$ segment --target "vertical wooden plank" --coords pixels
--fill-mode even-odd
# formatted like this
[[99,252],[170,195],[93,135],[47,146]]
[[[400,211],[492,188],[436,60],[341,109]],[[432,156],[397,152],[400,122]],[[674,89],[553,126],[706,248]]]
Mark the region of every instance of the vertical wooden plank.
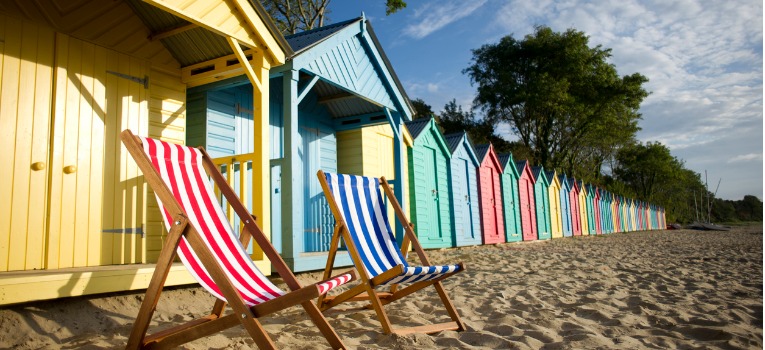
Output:
[[62,213],[61,217],[59,249],[60,253],[58,267],[73,267],[75,260],[75,246],[79,243],[81,234],[76,231],[77,216],[78,192],[84,189],[78,188],[77,173],[64,174],[64,168],[70,166],[77,166],[78,161],[79,119],[81,100],[81,91],[82,87],[78,73],[82,67],[82,59],[83,45],[82,41],[69,37],[68,53],[68,62],[63,75],[58,78],[66,82],[63,122],[63,147],[54,151],[61,153],[62,162],[60,167],[51,169],[52,175],[61,177],[61,207]]
[[[105,126],[108,121],[106,113],[106,88],[105,84],[106,72],[106,60],[107,50],[95,45],[92,59],[93,65],[91,90],[92,92],[90,130],[91,147],[89,151],[90,155],[90,169],[88,173],[90,186],[88,203],[89,207],[88,214],[88,233],[86,251],[87,258],[85,266],[96,266],[104,264],[101,258],[102,243],[103,235],[102,231],[104,226],[103,219],[103,213],[108,209],[104,208],[105,200],[104,182],[105,152]],[[111,137],[117,138],[115,134]]]
[[73,194],[74,214],[74,226],[71,234],[74,239],[72,250],[72,266],[77,267],[87,266],[87,255],[90,232],[89,221],[89,215],[92,209],[90,205],[91,178],[90,174],[92,161],[91,156],[94,146],[92,142],[92,130],[95,99],[93,95],[93,78],[95,45],[83,42],[79,43],[80,50],[79,70],[69,70],[69,77],[78,87],[78,114],[67,114],[67,120],[71,118],[73,123],[77,125],[76,138],[71,140],[72,148],[75,158],[70,160],[65,166],[72,164],[77,167],[76,172],[63,176],[75,178],[76,190]]
[[121,251],[121,234],[117,232],[121,227],[118,219],[119,215],[117,191],[120,182],[119,175],[116,171],[116,165],[121,158],[120,151],[121,143],[119,137],[110,137],[120,132],[119,116],[117,99],[118,91],[114,87],[117,77],[111,74],[106,74],[106,70],[115,70],[114,64],[117,54],[111,51],[106,51],[103,58],[104,62],[103,70],[104,98],[109,103],[105,103],[104,134],[110,136],[105,138],[104,151],[104,170],[102,222],[101,260],[103,264],[114,264],[120,261]]
[[47,269],[54,269],[59,267],[60,251],[59,247],[61,227],[61,211],[62,177],[60,171],[53,171],[63,167],[62,151],[64,139],[63,133],[66,111],[66,93],[68,81],[66,77],[66,67],[68,63],[68,51],[69,37],[60,33],[56,33],[55,42],[55,55],[53,105],[51,157],[48,168],[50,175],[49,187],[48,231],[46,265]]
[[53,79],[54,45],[55,33],[50,29],[43,27],[39,27],[36,43],[37,54],[36,59],[37,64],[34,76],[35,82],[35,93],[34,109],[31,113],[33,120],[33,129],[31,145],[32,162],[46,162],[46,168],[31,173],[31,187],[29,193],[29,213],[27,228],[27,251],[40,251],[36,254],[28,254],[25,269],[44,268],[47,208],[47,199],[49,163],[50,127]]
[[0,26],[4,39],[1,71],[0,78],[0,149],[6,150],[0,153],[0,177],[5,180],[0,181],[0,271],[7,271],[9,266],[9,258],[12,231],[11,226],[11,219],[14,208],[12,204],[14,185],[13,187],[14,175],[15,133],[17,117],[21,46],[21,21],[5,17],[1,17]]

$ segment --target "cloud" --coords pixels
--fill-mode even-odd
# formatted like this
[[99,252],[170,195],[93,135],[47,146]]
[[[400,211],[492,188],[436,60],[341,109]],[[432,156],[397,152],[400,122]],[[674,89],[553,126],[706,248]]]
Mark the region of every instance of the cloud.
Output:
[[416,39],[421,39],[426,37],[432,33],[458,20],[468,16],[476,10],[485,4],[487,0],[480,0],[476,1],[443,1],[427,3],[421,7],[414,10],[412,17],[412,23],[403,28],[403,34]]
[[746,162],[755,161],[757,160],[762,161],[762,157],[763,158],[761,153],[748,153],[750,154],[745,154],[736,156],[728,160],[727,163]]

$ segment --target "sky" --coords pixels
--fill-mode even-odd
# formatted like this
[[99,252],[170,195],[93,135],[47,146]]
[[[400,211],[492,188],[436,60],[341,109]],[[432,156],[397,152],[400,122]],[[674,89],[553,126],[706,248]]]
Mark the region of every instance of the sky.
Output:
[[639,140],[643,142],[660,142],[670,148],[672,155],[684,161],[686,167],[708,178],[709,190],[714,192],[719,181],[718,198],[739,200],[749,193],[763,199],[763,3],[759,0],[708,1],[692,0],[621,0],[617,1],[549,0],[471,0],[407,1],[407,8],[389,16],[385,16],[385,0],[331,0],[329,17],[332,22],[358,17],[363,12],[370,21],[382,46],[410,99],[421,98],[438,114],[452,98],[465,109],[471,106],[476,90],[463,70],[471,64],[472,50],[487,44],[494,44],[508,34],[519,40],[534,31],[535,26],[546,25],[558,33],[572,28],[588,34],[590,46],[601,45],[612,50],[610,61],[622,76],[638,72],[650,80],[644,87],[651,94],[642,102]]

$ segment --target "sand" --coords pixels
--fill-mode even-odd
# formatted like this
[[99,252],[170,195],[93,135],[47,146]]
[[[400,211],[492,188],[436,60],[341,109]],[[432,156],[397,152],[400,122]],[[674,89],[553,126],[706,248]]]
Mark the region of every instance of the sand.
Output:
[[[445,281],[444,285],[468,327],[464,332],[444,332],[434,335],[384,335],[372,311],[331,311],[326,315],[348,347],[362,349],[423,349],[446,348],[489,349],[669,349],[674,348],[743,349],[763,347],[763,252],[762,226],[738,228],[725,233],[684,230],[643,232],[559,239],[543,242],[505,244],[429,251],[431,261],[443,263],[463,261],[469,270]],[[24,349],[57,348],[107,349],[123,347],[142,298],[143,293],[120,293],[107,295],[73,298],[0,308],[0,347]],[[313,326],[301,308],[290,308],[262,321],[278,346],[287,349],[326,348],[327,344]],[[214,299],[198,287],[166,289],[155,313],[153,331],[208,313]],[[447,321],[447,317],[431,288],[388,306],[389,315],[394,325],[405,326]],[[221,333],[183,345],[188,349],[230,349],[249,348],[254,344],[241,327],[234,327]],[[319,273],[298,274],[300,281],[311,282],[321,278]]]

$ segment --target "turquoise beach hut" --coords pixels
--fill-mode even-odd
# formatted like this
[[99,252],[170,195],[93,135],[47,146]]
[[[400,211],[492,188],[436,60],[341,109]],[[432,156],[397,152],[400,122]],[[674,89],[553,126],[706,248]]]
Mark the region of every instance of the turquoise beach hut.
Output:
[[414,225],[415,232],[424,248],[441,248],[454,246],[452,215],[449,174],[451,153],[436,123],[434,118],[422,118],[406,123],[407,128],[412,136],[414,146],[408,149],[409,169],[409,187],[411,219]]
[[456,246],[478,245],[482,243],[480,224],[479,201],[476,169],[480,164],[467,134],[463,131],[443,136],[451,153],[450,163],[451,205],[453,210],[451,210],[455,241]]
[[552,237],[551,233],[550,210],[549,196],[548,192],[550,183],[545,174],[544,168],[541,166],[530,167],[535,180],[534,189],[536,208],[537,228],[538,240],[551,239]]
[[590,227],[590,235],[598,235],[602,234],[601,212],[600,207],[600,203],[599,192],[595,186],[591,184],[587,184],[587,189],[589,193],[588,196],[591,200],[588,204],[589,208],[592,212],[592,224]]
[[561,185],[560,194],[560,198],[561,228],[563,232],[564,237],[569,237],[573,236],[572,221],[572,210],[571,205],[570,194],[571,188],[567,176],[564,174],[559,175],[559,181]]
[[506,242],[515,242],[522,241],[523,235],[521,223],[518,181],[519,181],[519,174],[511,153],[497,156],[502,167],[501,182],[503,201],[503,206]]

